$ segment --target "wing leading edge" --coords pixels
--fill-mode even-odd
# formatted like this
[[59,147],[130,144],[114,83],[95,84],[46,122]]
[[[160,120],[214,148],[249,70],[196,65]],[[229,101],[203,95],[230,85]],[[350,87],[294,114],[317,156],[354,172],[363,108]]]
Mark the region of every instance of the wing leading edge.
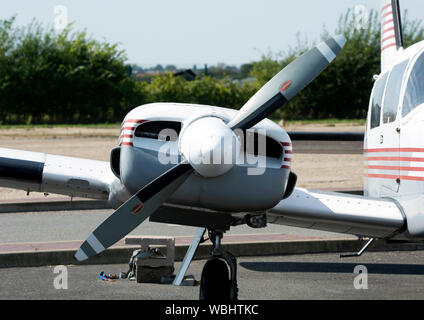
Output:
[[348,234],[378,238],[390,239],[406,230],[406,219],[399,204],[391,199],[387,199],[369,198],[361,196],[349,195],[333,192],[308,190],[296,188],[290,197],[282,201],[276,206],[268,211],[267,214],[269,223],[279,224]]
[[24,190],[30,192],[40,192],[67,195],[75,197],[79,197],[109,200],[111,206],[119,205],[121,201],[125,201],[129,196],[122,186],[119,180],[115,177],[110,168],[109,162],[46,154],[42,153],[0,148],[0,186],[10,188]]

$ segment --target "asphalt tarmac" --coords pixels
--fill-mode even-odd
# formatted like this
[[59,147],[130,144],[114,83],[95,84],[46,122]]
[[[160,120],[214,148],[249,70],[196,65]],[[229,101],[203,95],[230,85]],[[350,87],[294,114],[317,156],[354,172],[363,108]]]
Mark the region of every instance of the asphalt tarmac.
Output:
[[[238,267],[239,299],[244,300],[259,300],[266,299],[275,300],[308,299],[329,300],[346,300],[404,299],[408,300],[424,298],[424,264],[424,251],[414,251],[412,252],[385,252],[381,253],[369,252],[358,258],[350,258],[341,260],[337,254],[325,254],[238,258]],[[198,300],[199,286],[180,287],[164,284],[141,284],[125,279],[120,279],[113,282],[103,281],[99,278],[100,272],[117,273],[127,270],[127,265],[94,265],[89,266],[67,266],[67,289],[55,289],[55,277],[64,276],[63,270],[54,274],[54,267],[0,269],[0,299],[60,299],[99,299],[103,300],[118,299],[162,300]],[[188,273],[199,280],[204,261],[193,261]],[[355,266],[365,266],[367,273],[354,274]]]
[[[0,213],[0,243],[43,242],[52,241],[85,240],[90,233],[108,217],[113,213],[113,210],[76,210],[74,211],[58,211],[36,212],[14,213]],[[269,224],[266,228],[258,229],[252,229],[246,225],[234,227],[225,234],[275,234],[298,235],[337,238],[355,238],[355,237],[342,234],[275,225]],[[168,224],[155,223],[146,221],[129,234],[131,235],[156,236],[194,236],[197,228]]]
[[[338,253],[264,257],[248,257],[238,258],[238,271],[239,299],[244,300],[290,300],[294,299],[307,300],[332,300],[423,299],[424,251],[368,253],[358,258],[340,259]],[[0,300],[16,299],[23,300],[56,299],[60,300],[89,299],[101,300],[118,299],[163,300],[198,300],[199,286],[176,287],[164,284],[138,284],[134,281],[122,279],[112,282],[103,281],[98,277],[101,271],[118,274],[128,269],[128,265],[108,265],[66,266],[68,289],[56,289],[54,284],[59,274],[54,272],[54,266],[29,268],[0,268]],[[0,243],[36,242],[47,241],[83,240],[94,228],[111,214],[113,210],[85,210],[81,211],[36,212],[0,214]],[[301,142],[294,146],[298,153],[335,153],[362,154],[360,143],[319,143]],[[269,225],[266,229],[255,230],[244,226],[233,228],[228,234],[267,233],[278,233],[311,236],[322,236],[346,238],[346,235],[288,227]],[[130,235],[147,235],[190,236],[195,233],[195,228],[145,222]],[[199,280],[205,260],[194,260],[191,265],[188,274]],[[364,265],[368,271],[366,279],[361,273],[361,286],[365,283],[367,288],[359,289],[354,287],[359,275],[353,272],[356,266]],[[176,271],[181,263],[175,263]]]

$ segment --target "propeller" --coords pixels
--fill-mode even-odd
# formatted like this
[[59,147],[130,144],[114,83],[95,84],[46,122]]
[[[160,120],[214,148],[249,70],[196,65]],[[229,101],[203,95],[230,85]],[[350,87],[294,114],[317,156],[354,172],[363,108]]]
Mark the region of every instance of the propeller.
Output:
[[[299,57],[287,66],[266,84],[241,108],[237,114],[227,125],[230,130],[240,129],[245,130],[255,125],[286,103],[323,71],[334,59],[344,46],[346,40],[343,36],[338,35],[318,45]],[[197,166],[192,165],[189,156],[185,155],[185,160],[167,171],[144,187],[122,205],[91,234],[78,250],[75,257],[78,261],[82,261],[103,251],[121,239],[154,213],[184,182]]]
[[256,93],[239,111],[236,116],[232,119],[228,125],[232,129],[247,129],[253,126],[265,118],[286,103],[305,87],[325,69],[336,57],[346,43],[346,39],[340,34],[323,42],[299,57],[287,66],[275,76]]
[[82,261],[103,251],[124,237],[150,216],[171,196],[193,171],[191,165],[186,162],[182,162],[172,168],[151,182],[124,203],[91,234],[78,250],[74,257],[79,261]]

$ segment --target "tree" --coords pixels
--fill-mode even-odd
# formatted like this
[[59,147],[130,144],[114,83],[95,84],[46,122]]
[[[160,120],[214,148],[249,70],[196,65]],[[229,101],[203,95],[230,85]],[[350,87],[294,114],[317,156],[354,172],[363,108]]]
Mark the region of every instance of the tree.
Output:
[[[25,28],[14,27],[15,18],[0,21],[0,36],[1,40],[0,51],[0,113],[4,122],[27,122],[29,118],[34,122],[98,122],[113,121],[130,107],[121,102],[132,103],[141,96],[135,92],[135,86],[128,76],[125,63],[126,57],[123,51],[119,50],[116,44],[109,44],[88,38],[86,32],[73,32],[70,25],[58,34],[52,29],[47,29],[35,20]],[[129,95],[123,100],[123,93]]]
[[159,72],[163,72],[164,70],[163,66],[160,64],[156,65],[153,69],[155,71]]
[[[355,18],[352,9],[345,14],[340,16],[339,23],[334,34],[343,34],[347,40],[346,45],[338,56],[327,69],[283,108],[275,112],[273,116],[299,120],[304,119],[345,118],[365,118],[367,113],[369,99],[373,83],[373,74],[380,74],[380,25],[378,12],[374,11],[370,12],[367,29],[356,29],[355,24]],[[280,60],[274,59],[269,55],[263,57],[261,61],[254,63],[251,74],[262,85],[291,61],[307,49],[299,45],[294,52]],[[405,45],[408,46],[424,39],[424,31],[419,20],[409,21],[406,10],[403,15],[403,21]],[[322,40],[328,39],[329,33],[325,28],[321,36]]]
[[177,69],[175,65],[168,65],[165,67],[165,71],[176,71]]
[[249,77],[251,70],[252,72],[253,64],[251,63],[245,63],[247,64],[242,64],[240,67],[240,79],[243,79]]
[[[180,77],[173,77],[172,72],[175,66],[167,64],[165,73],[161,64],[153,68],[161,73],[151,79],[151,83],[140,81],[130,75],[125,53],[117,45],[97,41],[88,37],[86,32],[73,32],[71,25],[59,33],[34,21],[26,27],[19,28],[14,25],[15,21],[13,17],[7,20],[0,20],[0,121],[12,123],[33,123],[118,122],[133,107],[151,102],[180,102],[213,105],[239,109],[263,85],[290,62],[308,49],[308,45],[298,39],[298,45],[286,53],[277,55],[267,54],[259,61],[243,65],[239,68],[222,63],[210,68],[209,75],[200,75],[193,81],[186,81]],[[380,72],[380,28],[378,12],[370,12],[367,30],[355,28],[353,9],[341,16],[336,33],[344,34],[348,41],[341,53],[327,69],[285,106],[271,116],[292,119],[355,118],[365,118],[367,110],[369,97],[373,83],[372,76]],[[404,38],[407,46],[424,39],[424,31],[419,21],[409,21],[406,11],[403,16],[404,26]],[[237,81],[245,78],[248,73],[255,81]],[[321,37],[326,40],[330,33],[324,29]],[[140,67],[132,64],[131,69],[141,71]]]

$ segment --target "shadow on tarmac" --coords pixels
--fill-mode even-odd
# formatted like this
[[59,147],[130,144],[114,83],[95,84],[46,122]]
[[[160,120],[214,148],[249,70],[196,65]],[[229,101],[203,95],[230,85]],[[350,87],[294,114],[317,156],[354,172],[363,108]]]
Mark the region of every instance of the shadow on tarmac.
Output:
[[387,264],[365,263],[339,263],[317,262],[240,262],[240,266],[246,269],[259,272],[298,272],[321,273],[352,273],[355,267],[359,265],[365,265],[369,274],[382,274],[405,275],[424,275],[424,265],[412,264]]

